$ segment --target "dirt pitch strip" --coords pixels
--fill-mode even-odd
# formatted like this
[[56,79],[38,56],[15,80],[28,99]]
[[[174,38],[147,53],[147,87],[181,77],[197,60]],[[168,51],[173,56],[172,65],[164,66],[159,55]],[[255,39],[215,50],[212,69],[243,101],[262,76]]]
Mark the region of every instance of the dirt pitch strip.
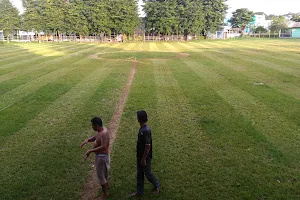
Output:
[[[110,139],[110,153],[112,149],[112,146],[116,138],[121,116],[124,110],[124,108],[126,101],[127,101],[130,89],[136,71],[137,63],[136,59],[131,61],[134,63],[132,68],[125,87],[122,92],[122,95],[120,100],[117,106],[113,116],[109,123]],[[97,179],[95,167],[94,166],[89,175],[83,191],[81,197],[82,200],[92,200],[96,198],[98,192],[101,188],[100,187]],[[90,58],[95,58],[91,56]]]

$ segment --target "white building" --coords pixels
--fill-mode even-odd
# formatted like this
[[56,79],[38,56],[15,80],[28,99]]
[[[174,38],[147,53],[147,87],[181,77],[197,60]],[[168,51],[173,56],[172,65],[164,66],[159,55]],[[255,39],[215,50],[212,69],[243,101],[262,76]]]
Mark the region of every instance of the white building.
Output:
[[22,31],[18,31],[19,40],[22,41],[33,41],[35,40],[34,35],[35,37],[35,33],[33,32]]
[[272,20],[266,20],[266,16],[263,12],[263,14],[255,14],[254,17],[254,23],[255,27],[257,27],[261,26],[267,29],[269,28],[272,22]]
[[0,30],[0,40],[4,40],[4,35],[3,30]]

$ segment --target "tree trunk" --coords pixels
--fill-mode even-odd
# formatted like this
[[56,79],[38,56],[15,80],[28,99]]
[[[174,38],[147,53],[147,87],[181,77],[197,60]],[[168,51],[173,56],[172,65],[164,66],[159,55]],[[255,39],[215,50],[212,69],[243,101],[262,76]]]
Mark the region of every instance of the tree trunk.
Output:
[[188,39],[188,31],[186,30],[184,30],[184,40],[187,41]]
[[40,32],[38,32],[38,42],[41,43],[40,38]]

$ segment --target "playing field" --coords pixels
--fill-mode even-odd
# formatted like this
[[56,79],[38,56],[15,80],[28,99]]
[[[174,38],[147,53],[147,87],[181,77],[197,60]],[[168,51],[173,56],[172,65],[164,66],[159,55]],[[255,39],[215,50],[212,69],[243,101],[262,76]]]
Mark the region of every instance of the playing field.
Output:
[[161,183],[161,193],[157,196],[151,194],[152,185],[145,183],[145,199],[177,200],[206,199],[300,199],[300,40],[227,40],[174,43],[135,43],[93,44],[57,43],[0,44],[0,200],[29,199],[54,200],[81,199],[93,165],[93,155],[84,163],[84,155],[88,147],[78,148],[82,141],[94,134],[90,124],[90,119],[97,115],[102,117],[105,125],[112,127],[117,131],[111,154],[110,193],[113,200],[128,199],[128,193],[135,191],[135,147],[139,125],[136,120],[136,110],[145,109],[148,113],[153,136],[153,170]]

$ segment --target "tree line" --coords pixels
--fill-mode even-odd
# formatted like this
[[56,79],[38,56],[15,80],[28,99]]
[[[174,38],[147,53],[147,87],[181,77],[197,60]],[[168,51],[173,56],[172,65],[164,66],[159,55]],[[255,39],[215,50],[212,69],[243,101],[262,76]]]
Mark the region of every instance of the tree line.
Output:
[[[288,24],[287,26],[288,19],[287,21],[286,17],[291,19],[289,21],[300,22],[300,13],[290,13],[286,15],[276,16],[278,15],[266,15],[263,12],[255,13],[251,11],[246,8],[240,8],[242,9],[238,9],[232,13],[232,18],[228,21],[230,22],[232,27],[236,28],[240,28],[243,31],[246,27],[250,28],[251,31],[257,33],[262,32],[260,33],[265,33],[269,31],[274,32],[287,31],[288,29]],[[261,26],[255,27],[253,23],[254,15],[256,14],[261,15],[265,15],[265,18],[272,21],[269,27],[265,27]]]
[[182,34],[186,35],[191,34],[206,34],[209,32],[214,32],[219,29],[223,22],[228,7],[224,0],[143,0],[144,4],[143,9],[146,17],[139,17],[138,12],[138,4],[137,0],[22,0],[24,11],[22,15],[18,15],[18,10],[14,7],[9,0],[0,0],[0,30],[4,30],[5,35],[9,34],[14,30],[19,30],[34,31],[38,33],[42,31],[46,33],[85,35],[133,34],[137,27],[141,27],[149,34],[163,35],[178,34]]
[[138,8],[136,0],[116,0],[72,0],[68,1],[64,0],[23,0],[23,5],[25,8],[24,14],[22,15],[23,27],[26,30],[44,31],[46,33],[60,33],[82,35],[96,35],[118,33],[132,34],[139,24],[140,20],[137,13]]
[[132,34],[140,23],[140,19],[138,15],[138,7],[137,0],[66,0],[21,0],[25,11],[22,15],[18,15],[18,10],[14,7],[9,0],[0,0],[0,30],[4,30],[5,35],[9,34],[14,30],[18,30],[33,31],[38,33],[42,31],[46,33],[82,35],[97,35],[118,33],[127,34]]
[[166,35],[177,34],[182,34],[186,36],[190,34],[201,34],[205,35],[209,32],[214,32],[218,30],[222,24],[224,20],[228,7],[225,0],[167,0],[169,1],[161,0],[144,0],[144,8],[145,16],[144,20],[145,26],[145,30],[149,33]]

